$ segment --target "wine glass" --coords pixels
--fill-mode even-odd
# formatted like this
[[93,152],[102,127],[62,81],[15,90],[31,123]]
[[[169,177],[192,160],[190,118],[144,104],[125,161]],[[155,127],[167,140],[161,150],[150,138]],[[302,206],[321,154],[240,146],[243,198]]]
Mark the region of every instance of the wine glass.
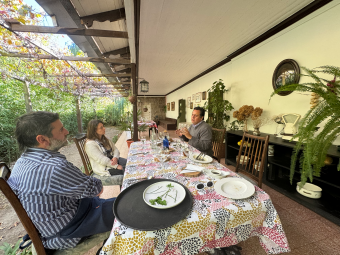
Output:
[[143,145],[145,144],[146,140],[146,136],[141,136],[141,141]]

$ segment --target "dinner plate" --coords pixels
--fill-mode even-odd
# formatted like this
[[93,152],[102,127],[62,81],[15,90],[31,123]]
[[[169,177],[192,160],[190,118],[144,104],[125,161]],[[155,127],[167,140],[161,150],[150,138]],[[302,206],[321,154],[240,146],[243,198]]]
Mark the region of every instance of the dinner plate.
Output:
[[247,198],[251,196],[255,193],[255,188],[253,184],[252,184],[248,181],[244,179],[235,177],[231,177],[229,178],[225,178],[218,181],[216,183],[214,186],[216,192],[222,196],[234,199],[242,199]]
[[[143,198],[146,204],[147,204],[152,207],[159,209],[165,209],[174,207],[181,203],[184,199],[186,195],[185,189],[180,185],[176,183],[167,181],[161,181],[163,182],[158,182],[151,185],[146,188],[143,193]],[[163,205],[156,202],[153,204],[149,201],[157,199],[157,197],[161,197],[161,201],[166,201],[166,205]]]
[[205,155],[203,160],[196,160],[196,157],[201,153],[192,153],[194,154],[190,154],[189,157],[189,158],[195,162],[200,163],[206,164],[207,163],[211,163],[213,160],[213,158],[207,155]]

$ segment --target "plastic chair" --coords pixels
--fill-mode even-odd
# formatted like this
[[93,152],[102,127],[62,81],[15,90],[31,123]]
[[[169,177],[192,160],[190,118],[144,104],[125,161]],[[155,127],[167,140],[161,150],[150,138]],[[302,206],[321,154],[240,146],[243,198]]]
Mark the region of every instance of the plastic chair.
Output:
[[225,156],[223,152],[224,152],[224,148],[225,146],[224,142],[226,129],[220,129],[212,128],[212,134],[213,158],[214,158],[220,162],[221,158],[224,158]]
[[238,155],[236,167],[235,172],[240,172],[244,177],[249,178],[255,181],[257,186],[261,188],[262,186],[262,178],[266,160],[266,156],[268,147],[269,139],[269,135],[265,137],[256,136],[245,133],[244,132]]

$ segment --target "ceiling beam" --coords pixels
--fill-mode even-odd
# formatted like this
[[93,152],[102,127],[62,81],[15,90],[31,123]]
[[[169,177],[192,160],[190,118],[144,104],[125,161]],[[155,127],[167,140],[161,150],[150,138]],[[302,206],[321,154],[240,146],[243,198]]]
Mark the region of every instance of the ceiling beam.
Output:
[[111,51],[103,53],[103,54],[105,57],[109,57],[110,55],[114,55],[130,53],[130,51],[129,47],[125,47]]
[[56,27],[42,26],[26,25],[22,25],[16,20],[12,19],[8,20],[7,18],[6,22],[10,25],[12,31],[19,32],[45,33],[52,34],[64,34],[68,35],[91,36],[100,37],[123,38],[128,38],[128,36],[127,32],[123,31],[118,31],[104,30],[94,29],[74,28]]
[[122,9],[118,9],[110,11],[104,12],[86,16],[80,17],[81,23],[87,26],[88,27],[92,27],[93,23],[93,21],[104,22],[108,20],[111,22],[114,22],[126,18],[125,12],[125,8],[120,8]]
[[36,54],[35,55],[24,53],[9,53],[1,51],[0,50],[0,54],[1,56],[10,57],[27,58],[38,59],[45,59],[56,60],[77,61],[95,62],[100,63],[112,63],[128,65],[131,64],[129,60],[123,59],[115,59],[105,58],[85,57],[64,56],[59,57],[50,55]]
[[111,82],[107,83],[101,82],[97,82],[81,83],[73,83],[67,82],[65,83],[69,85],[82,86],[84,85],[89,86],[95,86],[112,85],[131,85],[131,82]]
[[116,70],[116,73],[122,73],[126,72],[127,73],[131,73],[131,68],[124,68],[126,69]]
[[[93,74],[86,73],[82,74],[87,77],[131,77],[131,73],[125,74]],[[67,77],[84,77],[77,74],[66,74],[68,75],[60,74],[46,74],[50,77],[62,77],[60,78]],[[38,77],[40,76],[35,76]]]

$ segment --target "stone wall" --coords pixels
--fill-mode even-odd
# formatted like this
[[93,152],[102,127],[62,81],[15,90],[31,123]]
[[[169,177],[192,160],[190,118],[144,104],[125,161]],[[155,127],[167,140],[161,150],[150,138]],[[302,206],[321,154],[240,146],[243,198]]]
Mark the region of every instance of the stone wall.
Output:
[[165,97],[146,97],[140,96],[142,97],[138,97],[137,102],[137,110],[142,109],[145,104],[151,104],[151,119],[154,120],[155,116],[158,116],[159,119],[165,119],[165,115],[164,106],[166,105],[165,101]]

